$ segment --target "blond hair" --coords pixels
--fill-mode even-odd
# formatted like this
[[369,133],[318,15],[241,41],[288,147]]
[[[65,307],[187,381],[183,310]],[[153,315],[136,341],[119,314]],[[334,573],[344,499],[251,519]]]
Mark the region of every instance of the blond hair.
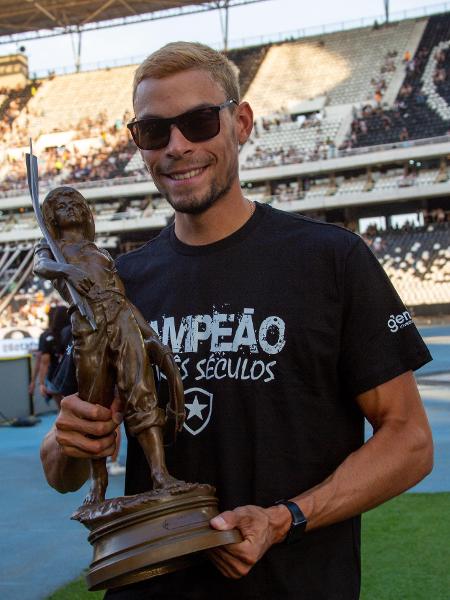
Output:
[[150,55],[141,63],[135,72],[133,84],[133,104],[135,99],[136,89],[141,81],[148,78],[161,79],[171,75],[191,69],[201,69],[207,72],[215,82],[221,86],[228,99],[233,99],[240,102],[240,94],[237,67],[221,53],[201,43],[179,41],[167,44]]

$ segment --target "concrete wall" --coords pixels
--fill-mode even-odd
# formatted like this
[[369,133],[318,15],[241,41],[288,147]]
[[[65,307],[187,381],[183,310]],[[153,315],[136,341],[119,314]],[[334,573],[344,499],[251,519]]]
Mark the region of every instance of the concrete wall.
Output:
[[[7,419],[29,416],[33,411],[28,390],[30,375],[30,355],[10,358],[0,358],[0,410]],[[4,416],[0,415],[1,419]]]

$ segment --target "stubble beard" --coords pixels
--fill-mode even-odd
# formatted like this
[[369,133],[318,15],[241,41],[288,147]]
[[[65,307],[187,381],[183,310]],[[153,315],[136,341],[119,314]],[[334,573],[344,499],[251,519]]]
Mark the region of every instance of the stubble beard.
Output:
[[189,196],[185,196],[179,200],[173,199],[169,193],[164,194],[168,202],[176,212],[192,215],[198,215],[203,213],[209,209],[221,199],[228,194],[232,187],[235,179],[238,175],[238,162],[236,158],[231,165],[226,175],[225,181],[222,184],[216,180],[212,182],[208,191],[202,196],[198,196],[194,193]]

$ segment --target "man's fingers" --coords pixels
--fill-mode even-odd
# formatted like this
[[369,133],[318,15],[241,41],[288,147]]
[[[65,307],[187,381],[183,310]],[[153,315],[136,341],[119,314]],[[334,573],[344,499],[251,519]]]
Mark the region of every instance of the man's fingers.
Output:
[[227,545],[211,551],[211,559],[221,572],[229,577],[238,578],[247,574],[271,545],[269,522],[268,516],[263,508],[249,505],[236,508],[232,511],[226,511],[211,519],[210,523],[213,528],[225,531],[234,528],[238,529],[244,538],[242,542]]
[[72,457],[83,458],[100,458],[113,454],[116,446],[116,431],[118,424],[122,419],[122,415],[112,412],[109,408],[96,404],[91,404],[81,399],[78,394],[64,397],[61,402],[61,409],[55,423],[55,437],[64,454]]
[[72,432],[70,431],[78,432],[86,436],[92,436],[98,438],[106,436],[112,433],[116,429],[117,425],[114,420],[110,418],[108,421],[92,421],[88,419],[81,419],[72,415],[61,415],[55,425],[58,432]]
[[216,548],[208,552],[208,557],[224,576],[231,578],[237,579],[246,575],[251,570],[252,565],[241,561],[228,553],[222,548]]
[[242,541],[244,542],[230,544],[212,550],[222,557],[222,559],[228,562],[240,562],[249,567],[254,565],[255,561],[251,554],[251,543],[246,540]]
[[232,529],[237,526],[238,518],[236,512],[230,511],[226,511],[211,519],[210,523],[213,528],[219,530],[228,530]]
[[115,448],[115,442],[113,445],[109,446],[102,451],[94,455],[90,452],[85,452],[74,446],[64,446],[63,449],[64,454],[71,457],[78,458],[92,459],[95,458],[105,458],[114,454]]
[[66,455],[88,458],[107,456],[113,453],[116,443],[116,436],[115,432],[103,437],[94,439],[89,438],[82,434],[74,431],[66,432],[56,431],[55,436],[57,442]]
[[61,402],[61,410],[72,413],[78,417],[84,419],[88,419],[94,421],[107,421],[111,419],[111,410],[98,404],[92,404],[83,400],[76,394],[74,394],[63,398]]
[[223,558],[222,556],[214,551],[208,551],[207,553],[208,557],[211,561],[221,573],[225,576],[229,578],[236,578],[234,570]]

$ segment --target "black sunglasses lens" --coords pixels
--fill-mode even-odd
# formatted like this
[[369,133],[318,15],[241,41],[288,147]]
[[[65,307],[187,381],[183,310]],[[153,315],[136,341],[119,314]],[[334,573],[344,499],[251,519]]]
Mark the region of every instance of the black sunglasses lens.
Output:
[[133,123],[132,126],[131,131],[134,141],[139,148],[146,150],[150,150],[162,148],[168,144],[170,136],[170,124],[162,119],[149,119]]
[[219,107],[207,107],[186,113],[174,119],[144,119],[140,121],[132,122],[129,127],[134,141],[139,148],[146,150],[153,150],[163,148],[170,142],[171,123],[175,123],[185,138],[192,142],[196,142],[205,141],[214,137],[220,132],[220,126]]
[[217,107],[209,107],[207,108],[199,109],[186,114],[179,118],[177,124],[183,135],[191,142],[197,142],[204,141],[216,136],[220,130],[220,122],[219,111]]

